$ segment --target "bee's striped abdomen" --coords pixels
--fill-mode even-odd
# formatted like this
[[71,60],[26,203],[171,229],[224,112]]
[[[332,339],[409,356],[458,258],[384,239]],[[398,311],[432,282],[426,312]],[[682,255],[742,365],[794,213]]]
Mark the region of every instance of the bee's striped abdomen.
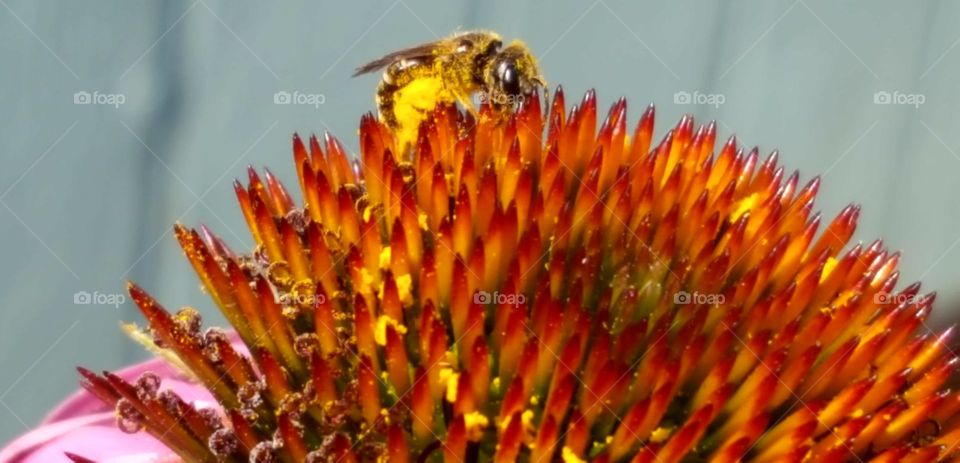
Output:
[[381,120],[391,128],[396,129],[398,125],[398,121],[394,112],[395,99],[394,96],[400,87],[395,83],[385,74],[378,87],[376,95],[376,103]]

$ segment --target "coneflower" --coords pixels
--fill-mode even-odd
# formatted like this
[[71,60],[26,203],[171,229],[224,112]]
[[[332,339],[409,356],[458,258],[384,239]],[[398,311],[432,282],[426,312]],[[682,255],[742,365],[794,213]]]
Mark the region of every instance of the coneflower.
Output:
[[149,432],[187,461],[317,462],[324,461],[458,462],[923,461],[954,457],[960,436],[960,395],[945,388],[957,362],[948,345],[951,329],[934,336],[923,325],[935,296],[921,295],[918,283],[896,291],[898,256],[878,242],[848,247],[860,209],[850,205],[826,226],[812,210],[820,179],[803,184],[779,165],[776,151],[763,161],[756,148],[745,150],[732,138],[715,151],[716,125],[698,126],[687,116],[653,146],[654,108],[649,107],[629,134],[626,101],[617,101],[597,130],[597,104],[593,91],[568,111],[560,88],[546,111],[534,97],[505,122],[483,107],[476,118],[453,107],[438,108],[422,127],[414,149],[398,155],[393,134],[371,114],[361,118],[359,161],[354,162],[335,138],[292,138],[302,206],[272,174],[250,171],[248,184],[235,183],[238,200],[257,247],[248,254],[236,253],[206,228],[175,227],[176,236],[205,288],[242,342],[216,327],[203,331],[197,310],[186,308],[171,314],[137,285],[128,289],[149,324],[150,342],[212,393],[218,408],[201,408],[166,390],[157,375],[146,374],[136,382],[80,369],[86,389],[114,407],[123,430]]

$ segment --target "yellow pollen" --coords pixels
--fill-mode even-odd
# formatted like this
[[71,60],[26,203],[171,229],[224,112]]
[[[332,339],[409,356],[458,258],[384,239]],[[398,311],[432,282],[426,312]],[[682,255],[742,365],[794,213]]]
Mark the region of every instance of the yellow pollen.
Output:
[[406,305],[412,304],[413,300],[412,291],[412,278],[410,274],[403,274],[405,275],[395,276],[395,281],[398,291],[399,297],[402,303]]
[[837,266],[838,262],[835,258],[829,257],[824,264],[823,269],[818,283],[823,283],[829,276],[836,266]]
[[403,325],[399,323],[391,317],[386,315],[381,315],[377,320],[377,324],[375,332],[375,340],[378,345],[382,346],[386,346],[386,334],[388,325],[393,327],[398,334],[402,335],[407,332],[407,328]]
[[394,114],[399,126],[397,131],[399,146],[406,146],[416,141],[417,132],[421,122],[425,119],[424,113],[434,107],[442,101],[453,101],[448,91],[444,90],[444,81],[439,78],[429,78],[424,77],[415,79],[395,94]]
[[736,208],[730,217],[730,221],[734,222],[740,218],[744,214],[752,209],[756,204],[758,197],[758,193],[754,193],[738,202]]
[[651,433],[650,440],[651,442],[658,443],[665,441],[671,434],[671,430],[663,427],[659,427]]
[[387,269],[390,267],[391,257],[391,246],[385,246],[381,251],[379,255],[379,265],[381,269]]
[[361,276],[361,282],[365,288],[370,288],[373,284],[375,280],[373,275],[365,268],[360,268]]
[[568,447],[564,446],[562,450],[562,459],[564,463],[586,463],[586,461],[581,458]]
[[483,434],[483,430],[489,425],[489,419],[480,412],[474,411],[464,415],[464,419],[465,427],[467,431],[468,439],[473,441],[480,440]]
[[445,381],[446,383],[446,400],[451,403],[456,403],[458,386],[459,374],[455,373],[449,369],[441,370],[440,375],[441,382],[444,382],[444,371],[447,372]]
[[521,415],[521,421],[522,427],[525,431],[532,432],[536,429],[533,422],[534,417],[534,413],[531,409],[526,409]]

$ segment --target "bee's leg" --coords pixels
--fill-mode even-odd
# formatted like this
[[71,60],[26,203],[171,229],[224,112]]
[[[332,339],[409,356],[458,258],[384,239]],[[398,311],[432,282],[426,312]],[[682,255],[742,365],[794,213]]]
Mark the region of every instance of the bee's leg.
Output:
[[542,88],[542,97],[544,102],[544,107],[550,107],[550,91],[548,87],[544,84],[541,88]]

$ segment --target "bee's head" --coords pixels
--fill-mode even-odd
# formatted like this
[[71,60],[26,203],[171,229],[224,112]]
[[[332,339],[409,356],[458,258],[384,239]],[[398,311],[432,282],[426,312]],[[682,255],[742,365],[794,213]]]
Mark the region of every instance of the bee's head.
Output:
[[494,107],[512,106],[521,102],[533,93],[535,89],[545,86],[536,59],[525,45],[518,40],[503,49],[492,58],[485,77],[487,95]]

